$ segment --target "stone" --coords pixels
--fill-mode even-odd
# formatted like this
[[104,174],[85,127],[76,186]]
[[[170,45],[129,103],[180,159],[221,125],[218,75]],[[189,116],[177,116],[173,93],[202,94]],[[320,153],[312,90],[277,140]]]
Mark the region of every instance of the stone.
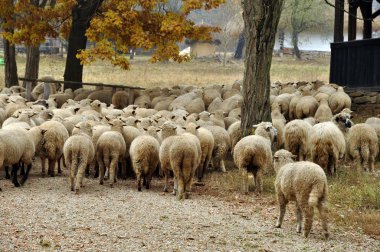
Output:
[[355,91],[353,92],[347,92],[348,95],[353,98],[363,96],[363,92],[359,91]]
[[353,99],[353,102],[357,104],[359,104],[370,103],[371,102],[371,98],[373,97],[367,96],[360,96],[362,97],[357,97]]

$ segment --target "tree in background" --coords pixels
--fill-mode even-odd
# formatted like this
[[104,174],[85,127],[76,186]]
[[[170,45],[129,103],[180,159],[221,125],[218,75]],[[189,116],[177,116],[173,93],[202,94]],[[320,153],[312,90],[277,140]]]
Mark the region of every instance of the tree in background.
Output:
[[[61,33],[61,31],[65,31],[70,24],[68,11],[76,4],[76,0],[32,0],[20,0],[16,1],[10,0],[2,0],[0,6],[0,12],[2,19],[1,27],[3,28],[1,34],[8,44],[12,45],[17,44],[24,44],[27,48],[27,60],[25,77],[34,78],[38,78],[39,52],[39,45],[44,41],[46,37],[58,37]],[[12,67],[12,79],[17,78],[16,62],[15,57],[15,53],[10,52],[13,58],[12,62],[5,68]],[[9,83],[8,75],[6,73],[6,83]],[[18,85],[18,82],[12,81],[12,85]]]
[[327,35],[327,33],[331,32],[333,27],[333,17],[334,13],[331,9],[326,7],[324,0],[285,0],[285,2],[279,26],[279,30],[284,32],[289,31],[291,34],[291,38],[292,44],[294,48],[294,53],[297,59],[301,59],[301,55],[299,47],[299,36],[301,33],[314,31],[318,32],[322,36]]
[[283,0],[244,0],[242,5],[243,11],[245,38],[246,43],[245,68],[243,83],[243,102],[241,114],[242,116],[241,125],[243,132],[243,136],[250,134],[253,125],[263,121],[270,121],[270,102],[269,98],[270,88],[270,72],[273,49],[275,41],[275,36],[282,9]]
[[109,0],[103,2],[98,14],[94,16],[86,33],[87,38],[92,41],[97,43],[93,46],[80,52],[78,56],[82,63],[87,64],[92,62],[98,59],[110,61],[113,65],[118,66],[124,69],[129,69],[129,61],[125,54],[132,48],[141,48],[147,50],[154,48],[154,52],[151,57],[151,62],[164,61],[171,59],[178,62],[189,60],[187,55],[180,56],[178,42],[182,41],[186,38],[200,40],[210,40],[212,32],[218,31],[217,28],[200,25],[195,25],[194,22],[187,18],[191,11],[201,9],[210,9],[219,6],[224,0],[194,0],[184,1],[179,11],[171,11],[161,4],[168,1],[150,0],[133,0],[125,1]]

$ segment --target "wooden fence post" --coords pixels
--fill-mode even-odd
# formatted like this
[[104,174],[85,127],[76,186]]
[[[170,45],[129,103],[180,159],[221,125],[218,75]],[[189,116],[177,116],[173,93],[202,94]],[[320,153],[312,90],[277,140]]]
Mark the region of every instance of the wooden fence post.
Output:
[[44,100],[47,100],[49,98],[50,92],[49,84],[50,83],[46,82],[44,84],[44,97],[43,95]]

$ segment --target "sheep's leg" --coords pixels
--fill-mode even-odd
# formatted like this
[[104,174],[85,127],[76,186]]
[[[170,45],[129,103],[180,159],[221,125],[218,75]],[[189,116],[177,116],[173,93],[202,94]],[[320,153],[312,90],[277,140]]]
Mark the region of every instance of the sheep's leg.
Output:
[[23,185],[26,181],[28,178],[30,171],[32,167],[32,164],[28,164],[30,165],[27,165],[27,169],[25,173],[20,182],[21,185]]
[[302,225],[302,213],[301,209],[297,203],[296,205],[296,209],[297,225],[297,233],[301,233]]
[[62,174],[61,166],[61,162],[62,156],[58,159],[57,164],[58,162],[58,174]]
[[138,171],[136,172],[137,182],[137,187],[138,191],[141,191],[142,190],[141,181],[141,175],[140,171]]
[[90,165],[87,165],[86,169],[85,170],[85,174],[86,178],[89,178],[90,174]]
[[109,169],[109,171],[110,185],[111,189],[116,181],[116,177],[115,175],[117,163],[117,159],[113,158],[112,158]]
[[12,167],[12,183],[13,183],[15,187],[20,187],[20,185],[17,179],[17,174],[19,166],[18,164],[13,164]]
[[319,212],[322,224],[322,227],[324,231],[324,235],[327,240],[329,238],[328,223],[328,217],[327,210],[323,202],[319,202],[318,207]]
[[358,149],[354,150],[352,154],[351,154],[353,158],[354,162],[353,161],[354,169],[358,172],[362,171],[361,170],[361,158],[360,153]]
[[42,167],[41,173],[42,177],[45,177],[46,173],[46,165],[45,158],[41,158],[43,157],[39,158],[41,159],[41,169]]
[[50,160],[49,158],[48,163],[49,161],[49,166],[50,176],[53,177],[55,176],[55,167],[56,161],[54,160]]
[[220,168],[223,173],[227,172],[226,171],[225,164],[224,165],[224,161],[225,160],[221,159],[220,164]]
[[245,194],[248,194],[248,172],[246,168],[242,168],[243,185],[243,190]]
[[255,176],[255,186],[258,193],[262,193],[263,189],[262,178],[262,173],[260,168],[256,173]]
[[7,166],[5,166],[5,170],[6,174],[5,177],[6,179],[10,179],[11,177],[9,173],[9,167]]
[[122,162],[121,167],[121,179],[126,180],[127,178],[126,172],[127,170],[127,160],[124,158],[123,157],[121,164]]
[[178,181],[178,190],[177,199],[179,200],[184,199],[184,197],[185,185],[184,180],[182,176],[179,176]]
[[174,185],[172,194],[174,195],[178,195],[178,179],[175,175],[174,178]]
[[165,183],[163,191],[166,192],[168,192],[168,183],[169,175],[167,170],[163,170],[164,172],[165,179]]
[[281,227],[284,217],[286,210],[286,206],[288,202],[288,201],[283,194],[279,193],[280,194],[277,194],[278,203],[280,208],[280,213],[276,224],[276,228],[281,228]]
[[374,172],[374,168],[375,160],[376,158],[372,155],[370,155],[369,160],[369,172]]
[[362,167],[363,167],[365,171],[369,171],[370,170],[369,168],[369,164],[370,152],[368,147],[364,147],[366,148],[362,148],[361,151],[362,163]]
[[24,176],[25,174],[25,166],[24,162],[21,161],[19,165],[20,169],[20,175]]
[[99,181],[100,185],[103,185],[104,183],[104,172],[105,174],[104,167],[104,163],[102,159],[103,158],[98,158],[99,174]]
[[185,199],[188,199],[190,197],[191,189],[193,178],[193,176],[191,176],[185,185],[185,196],[184,194]]
[[[70,185],[71,191],[74,191],[75,189],[75,181],[74,183],[75,177],[75,168],[73,163],[71,163],[70,165],[69,163],[70,175]],[[72,160],[71,162],[73,162]]]
[[86,164],[87,163],[82,160],[81,160],[78,166],[78,169],[76,179],[75,193],[78,193],[80,187],[83,187],[83,177],[85,172]]
[[307,238],[311,230],[313,219],[314,212],[314,208],[309,206],[305,206],[303,207],[304,221],[304,237]]

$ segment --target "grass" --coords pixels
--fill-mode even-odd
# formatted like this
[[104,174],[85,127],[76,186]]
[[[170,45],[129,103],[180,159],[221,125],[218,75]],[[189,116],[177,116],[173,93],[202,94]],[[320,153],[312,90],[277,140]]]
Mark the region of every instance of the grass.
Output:
[[[88,66],[84,67],[83,81],[88,82],[98,82],[147,87],[168,87],[180,84],[186,84],[200,86],[205,86],[215,84],[229,84],[235,81],[243,78],[244,70],[244,61],[234,61],[223,67],[221,63],[214,61],[204,61],[196,60],[179,64],[173,62],[152,64],[148,62],[148,57],[137,56],[131,63],[131,67],[130,71],[121,70],[106,62],[98,61]],[[274,57],[272,63],[271,77],[272,81],[293,82],[302,80],[309,81],[320,79],[318,80],[328,81],[329,65],[329,58],[321,58],[305,61],[298,61],[291,57]],[[58,79],[63,79],[66,59],[58,56],[42,55],[40,61],[39,77],[48,75]],[[26,59],[24,54],[17,57],[18,72],[19,76],[24,76]],[[0,66],[0,87],[4,86],[4,66]]]
[[[363,173],[358,174],[346,166],[342,166],[338,171],[338,175],[332,178],[328,178],[329,190],[328,204],[329,207],[330,221],[339,226],[346,229],[360,229],[365,233],[376,239],[380,239],[380,177],[373,174]],[[227,173],[209,173],[206,178],[207,184],[213,191],[217,191],[219,196],[225,197],[229,200],[237,199],[241,201],[242,199],[247,200],[242,194],[242,189],[243,181],[240,172],[236,169],[229,169]],[[276,202],[274,184],[275,174],[266,174],[263,178],[263,192],[262,196],[267,200],[261,201],[265,204],[274,205]],[[379,169],[376,170],[377,174],[379,174]],[[255,204],[256,199],[251,201]],[[250,189],[254,188],[252,184]],[[236,193],[240,194],[237,197]]]

